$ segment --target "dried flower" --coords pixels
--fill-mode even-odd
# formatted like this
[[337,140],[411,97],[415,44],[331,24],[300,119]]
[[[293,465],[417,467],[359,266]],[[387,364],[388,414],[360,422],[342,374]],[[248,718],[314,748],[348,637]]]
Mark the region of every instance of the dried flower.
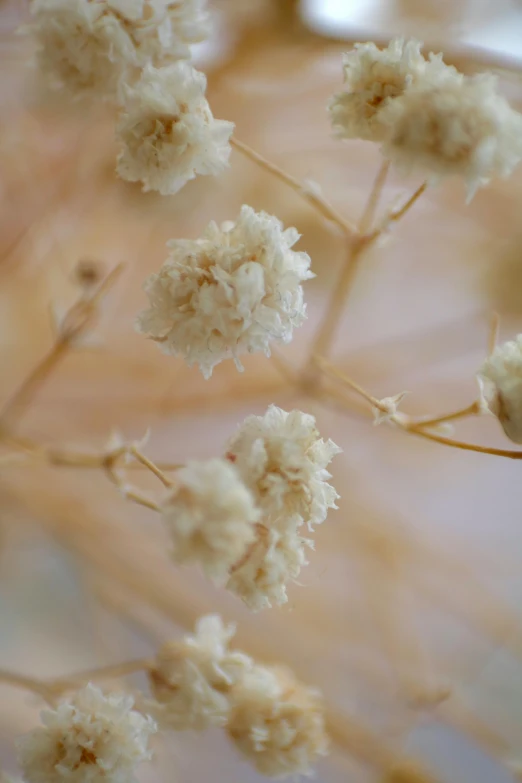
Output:
[[522,115],[512,109],[504,98],[496,92],[496,78],[488,74],[467,77],[455,72],[451,78],[438,85],[414,86],[407,90],[402,97],[384,108],[382,114],[391,130],[383,145],[383,154],[407,173],[418,172],[430,180],[437,181],[443,177],[457,175],[463,178],[467,187],[469,201],[480,186],[486,185],[493,176],[508,177],[522,158]]
[[255,525],[260,515],[254,504],[252,495],[242,482],[235,468],[228,462],[222,459],[214,459],[204,462],[190,462],[182,469],[177,472],[175,486],[162,506],[163,515],[171,536],[174,560],[179,563],[200,562],[205,572],[209,577],[220,580],[226,577],[231,566],[240,559],[255,536]]
[[297,513],[311,530],[325,520],[329,508],[336,508],[335,501],[339,496],[327,480],[332,476],[326,469],[331,459],[342,450],[331,440],[325,441],[319,437],[314,416],[297,411],[287,412],[271,404],[263,416],[248,416],[228,443],[226,456],[234,464],[245,483],[253,492],[256,503],[265,515],[291,518]]
[[269,344],[273,340],[288,344],[295,328],[303,322],[305,315],[301,282],[314,276],[309,270],[310,260],[306,253],[290,250],[300,236],[294,228],[284,230],[279,220],[264,213],[256,213],[251,207],[243,206],[236,223],[225,223],[220,227],[211,222],[200,240],[171,240],[169,257],[158,274],[151,275],[144,284],[151,306],[137,317],[137,330],[158,342],[165,353],[184,356],[190,365],[197,362],[205,378],[210,377],[214,366],[231,355],[241,371],[239,356],[247,352],[263,352],[267,357],[270,353]]
[[135,780],[134,769],[140,763],[151,758],[151,754],[147,747],[149,737],[156,729],[155,721],[132,709],[134,702],[130,696],[118,694],[105,695],[90,683],[69,701],[62,704],[55,710],[42,712],[43,726],[33,730],[18,741],[19,761],[26,783],[58,783],[63,780],[69,783],[127,783]]
[[175,194],[190,180],[199,175],[220,175],[228,165],[230,153],[229,139],[234,129],[233,123],[214,119],[205,95],[207,78],[187,63],[179,62],[157,69],[150,65],[146,66],[138,83],[132,87],[126,87],[123,92],[123,105],[117,127],[117,137],[122,149],[118,157],[117,172],[121,178],[133,182],[142,182],[144,191],[156,190],[165,195]]
[[482,406],[498,418],[508,438],[516,443],[522,443],[522,333],[515,340],[506,342],[496,348],[483,364],[478,373],[478,378],[481,389]]
[[204,39],[209,31],[204,1],[200,0],[183,0],[173,3],[169,0],[33,0],[31,7],[33,22],[27,29],[35,38],[38,46],[37,61],[39,72],[46,76],[52,88],[65,91],[74,98],[90,96],[114,98],[122,81],[131,79],[135,69],[142,68],[149,62],[159,65],[190,56],[189,44]]
[[195,636],[186,636],[181,642],[169,642],[162,647],[158,654],[155,667],[149,674],[152,692],[159,704],[154,714],[163,728],[202,730],[212,725],[225,725],[230,711],[230,693],[233,686],[253,664],[251,659],[239,652],[230,652],[227,645],[236,631],[233,625],[225,626],[218,615],[210,615],[197,620]]
[[393,423],[397,417],[402,415],[398,410],[398,406],[402,400],[409,392],[404,391],[393,396],[384,398],[379,401],[379,407],[375,406],[373,407],[374,425],[378,425],[384,422]]
[[259,611],[274,604],[281,605],[288,601],[286,587],[289,581],[296,580],[300,573],[302,567],[308,563],[306,556],[306,547],[313,548],[313,542],[302,537],[298,532],[302,522],[301,516],[295,515],[290,519],[272,521],[270,529],[258,524],[258,540],[248,549],[244,558],[233,568],[226,586],[232,592],[242,599],[252,611]]
[[425,59],[420,51],[422,45],[419,41],[394,38],[385,49],[380,49],[373,43],[357,43],[352,51],[343,56],[344,78],[347,90],[335,95],[330,103],[329,108],[332,124],[338,137],[348,139],[358,138],[378,142],[385,140],[389,130],[389,122],[383,118],[383,109],[404,93],[410,85],[423,82],[429,73],[432,81],[453,70],[442,62],[441,56],[430,55],[429,61]]
[[281,669],[256,666],[246,673],[233,691],[233,707],[227,728],[229,735],[241,753],[251,760],[260,773],[271,777],[280,778],[298,774],[308,774],[317,757],[326,753],[328,743],[325,731],[323,711],[318,692],[297,681],[292,673]]

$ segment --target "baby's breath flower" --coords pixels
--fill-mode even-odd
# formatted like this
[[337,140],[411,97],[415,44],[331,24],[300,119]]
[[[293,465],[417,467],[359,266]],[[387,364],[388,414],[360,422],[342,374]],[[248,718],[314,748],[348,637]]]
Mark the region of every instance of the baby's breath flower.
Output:
[[236,631],[233,625],[225,626],[218,615],[208,615],[197,622],[195,635],[186,637],[179,642],[169,642],[160,649],[154,669],[149,674],[152,692],[158,703],[157,708],[151,710],[163,728],[202,730],[212,725],[225,725],[230,711],[230,693],[233,686],[253,664],[251,659],[239,652],[228,651],[228,643]]
[[238,356],[247,352],[261,352],[268,356],[270,341],[288,343],[292,339],[293,329],[303,322],[305,315],[301,282],[312,277],[309,255],[291,249],[300,236],[294,228],[284,229],[278,219],[243,205],[237,221],[220,226],[210,223],[200,240],[171,240],[169,257],[158,274],[151,275],[144,285],[150,302],[149,308],[137,317],[137,330],[158,342],[165,353],[184,356],[190,365],[198,363],[205,378],[209,378],[214,367],[226,358],[233,357],[238,369],[242,369]]
[[278,778],[309,773],[318,756],[326,754],[328,743],[325,731],[323,710],[318,692],[297,681],[292,673],[282,669],[257,666],[247,673],[233,690],[233,707],[227,728],[229,735],[238,749],[248,758],[263,775]]
[[281,605],[288,601],[286,587],[289,581],[296,580],[303,566],[307,564],[305,547],[313,548],[313,542],[302,537],[298,532],[302,522],[301,516],[295,515],[290,519],[279,520],[279,525],[272,520],[272,527],[268,528],[258,525],[258,540],[248,549],[244,558],[231,570],[231,574],[226,586],[232,592],[242,599],[252,611],[259,611],[274,604]]
[[265,515],[291,518],[297,513],[311,530],[325,520],[329,508],[336,508],[335,501],[339,496],[328,480],[332,476],[326,469],[333,457],[342,451],[332,440],[325,441],[319,437],[314,416],[296,410],[287,412],[272,404],[263,416],[248,416],[228,443],[226,456],[234,464],[243,480],[253,493],[256,503]]
[[134,702],[130,696],[118,694],[105,695],[91,683],[82,690],[76,693],[71,700],[60,705],[55,710],[42,712],[43,726],[35,729],[18,741],[19,761],[25,780],[29,783],[127,783],[135,780],[134,769],[140,763],[151,758],[151,754],[147,747],[150,735],[157,729],[153,720],[132,709]]
[[205,95],[207,78],[187,63],[180,62],[157,69],[147,64],[138,83],[123,90],[123,105],[117,127],[117,137],[121,147],[116,171],[123,180],[143,182],[143,191],[155,190],[164,195],[174,194],[197,175],[217,175],[223,172],[228,164],[230,153],[229,139],[234,129],[233,123],[214,119]]
[[384,398],[379,401],[379,407],[374,406],[372,410],[374,418],[374,425],[378,425],[384,422],[388,422],[393,423],[396,418],[401,415],[398,410],[398,406],[402,400],[409,392],[404,391],[393,396]]
[[204,39],[208,31],[207,16],[203,0],[184,0],[174,3],[169,0],[33,0],[31,7],[33,22],[27,29],[36,38],[38,71],[48,79],[51,88],[64,90],[74,98],[89,96],[114,98],[122,81],[132,79],[135,70],[143,67],[149,62],[159,65],[190,56],[189,44]]
[[346,90],[334,96],[329,106],[332,125],[338,137],[348,139],[358,138],[378,142],[383,141],[389,132],[389,122],[383,116],[383,109],[402,95],[409,86],[416,83],[423,83],[429,72],[431,80],[442,77],[445,73],[454,70],[443,63],[440,56],[430,55],[430,59],[426,60],[420,51],[422,45],[419,41],[394,38],[386,48],[380,49],[373,43],[357,43],[352,51],[344,55],[343,62]]
[[179,563],[199,562],[208,576],[217,580],[225,578],[231,566],[240,559],[255,536],[255,525],[260,515],[254,504],[252,495],[242,482],[235,468],[228,462],[222,459],[214,459],[204,462],[190,462],[176,473],[174,488],[162,505],[162,512],[171,536],[174,560]]
[[407,90],[402,97],[384,108],[382,114],[391,129],[383,146],[383,154],[407,173],[418,172],[430,180],[436,181],[447,176],[460,176],[464,179],[470,200],[478,187],[486,185],[493,176],[508,177],[522,158],[522,115],[512,109],[507,102],[496,90],[496,78],[488,74],[467,77],[455,72],[452,78],[444,80],[440,85],[416,85]]
[[522,443],[522,333],[515,340],[506,342],[496,348],[489,358],[485,360],[478,373],[478,378],[481,389],[482,406],[498,418],[508,438],[517,443]]

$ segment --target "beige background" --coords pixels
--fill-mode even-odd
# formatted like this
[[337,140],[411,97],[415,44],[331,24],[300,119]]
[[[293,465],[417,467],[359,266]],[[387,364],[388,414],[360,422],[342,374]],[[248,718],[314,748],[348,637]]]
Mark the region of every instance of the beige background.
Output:
[[[285,607],[253,616],[233,597],[212,587],[196,569],[176,569],[168,560],[165,538],[155,515],[124,502],[101,475],[46,468],[4,468],[0,481],[0,665],[38,676],[56,675],[141,654],[190,625],[199,614],[215,610],[239,624],[238,643],[266,660],[290,663],[303,678],[321,687],[336,716],[333,752],[317,769],[320,783],[379,779],[380,771],[359,761],[376,759],[375,747],[416,756],[446,783],[510,779],[492,760],[522,752],[520,465],[516,462],[455,451],[409,438],[387,427],[375,428],[363,417],[327,408],[293,391],[271,361],[251,356],[242,375],[230,363],[219,366],[210,382],[133,333],[133,316],[145,303],[141,282],[164,261],[167,238],[197,236],[208,220],[233,219],[243,202],[275,214],[302,233],[300,248],[309,251],[317,278],[305,286],[310,318],[284,353],[293,368],[302,364],[342,261],[342,241],[300,199],[234,153],[230,171],[218,181],[201,177],[173,198],[161,198],[115,180],[112,118],[96,107],[86,112],[42,103],[31,77],[28,42],[12,35],[26,4],[4,1],[0,6],[1,109],[0,122],[0,314],[1,396],[5,399],[50,345],[49,301],[65,306],[75,295],[70,272],[80,256],[96,258],[107,268],[123,260],[127,272],[106,302],[99,330],[104,349],[70,355],[43,390],[23,423],[23,432],[44,441],[101,449],[113,427],[133,439],[150,427],[149,455],[174,461],[217,454],[234,426],[249,412],[262,412],[270,402],[316,413],[322,435],[334,438],[345,451],[334,463],[334,482],[342,496],[339,508],[316,533],[316,551]],[[365,263],[339,329],[334,361],[379,397],[410,390],[403,408],[410,413],[436,413],[468,403],[475,393],[474,372],[484,356],[490,311],[499,311],[504,340],[522,327],[521,170],[507,182],[495,183],[465,207],[461,183],[448,183],[428,194]],[[324,105],[341,83],[340,55],[345,45],[313,36],[259,2],[258,13],[244,16],[230,1],[209,80],[209,96],[215,115],[237,123],[237,135],[300,177],[315,180],[348,218],[357,219],[379,163],[377,150],[366,144],[333,142]],[[160,764],[142,777],[184,782],[257,780],[218,734],[193,737],[171,737],[159,747]],[[0,760],[13,772],[13,737],[35,724],[40,705],[22,692],[0,688]],[[493,418],[459,425],[457,435],[486,445],[509,446]],[[410,696],[448,687],[453,694],[435,714],[412,707]],[[391,204],[415,187],[392,176],[384,194]],[[515,102],[520,98],[517,79],[507,76],[502,86]],[[359,726],[372,732],[368,747]]]

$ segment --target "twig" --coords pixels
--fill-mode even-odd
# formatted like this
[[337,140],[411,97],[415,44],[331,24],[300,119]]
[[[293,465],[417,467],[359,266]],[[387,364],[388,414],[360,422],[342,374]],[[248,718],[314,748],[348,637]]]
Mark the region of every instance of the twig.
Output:
[[19,418],[31,403],[34,397],[48,377],[63,359],[75,341],[95,320],[98,314],[98,306],[100,302],[117,280],[123,270],[123,265],[119,264],[111,271],[92,294],[88,295],[84,293],[72,306],[65,315],[59,329],[54,345],[30,373],[11,397],[0,412],[0,434],[11,426],[15,420]]
[[488,339],[488,355],[491,355],[495,350],[498,339],[500,320],[498,313],[492,312],[490,319]]
[[364,234],[369,231],[373,223],[375,215],[390,169],[390,161],[384,160],[380,167],[374,182],[370,195],[363,212],[359,225],[359,231]]
[[129,448],[129,453],[133,455],[143,466],[147,468],[159,479],[166,488],[170,488],[173,486],[173,482],[167,477],[159,467],[148,458],[140,452],[138,448],[134,445]]
[[418,428],[423,429],[427,427],[433,427],[440,424],[475,415],[480,414],[480,404],[477,400],[463,408],[446,414],[417,421],[411,424],[412,428]]
[[154,664],[154,660],[143,658],[118,664],[95,668],[83,671],[69,677],[65,677],[47,681],[18,674],[4,669],[0,670],[0,683],[27,690],[41,697],[50,704],[66,691],[76,689],[84,684],[100,680],[126,676],[133,673],[150,669]]
[[366,225],[373,214],[377,201],[384,185],[388,169],[383,165],[378,175],[371,192],[361,220],[360,231],[356,237],[350,237],[346,255],[340,278],[335,287],[325,310],[325,314],[314,339],[305,373],[305,382],[312,383],[315,379],[315,373],[313,361],[313,355],[328,356],[335,333],[358,270],[360,261],[363,255],[381,236],[389,227],[391,223],[399,221],[411,208],[425,191],[427,187],[426,183],[419,187],[403,206],[396,211],[390,213],[380,226],[370,233],[365,233]]
[[338,213],[333,206],[328,203],[321,195],[313,190],[285,171],[275,164],[269,161],[250,147],[233,136],[231,139],[231,145],[244,155],[263,169],[285,183],[302,197],[327,220],[337,225],[344,235],[352,237],[355,233],[355,228]]
[[[390,420],[406,433],[423,438],[453,448],[512,459],[522,459],[522,451],[509,450],[486,447],[468,443],[426,432],[415,423],[409,422],[406,417],[391,415]],[[315,357],[316,362],[330,377],[342,382],[365,399],[373,406],[384,412],[388,412],[383,404],[346,375],[332,365],[323,357]]]

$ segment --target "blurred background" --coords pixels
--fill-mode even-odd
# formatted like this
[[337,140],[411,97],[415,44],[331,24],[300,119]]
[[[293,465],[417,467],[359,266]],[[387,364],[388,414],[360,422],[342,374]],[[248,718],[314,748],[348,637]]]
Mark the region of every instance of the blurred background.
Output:
[[[43,442],[100,450],[114,429],[131,439],[152,431],[146,452],[156,460],[176,461],[219,454],[230,433],[248,412],[262,413],[270,402],[315,413],[322,436],[333,438],[345,451],[334,462],[334,484],[342,495],[339,508],[316,533],[316,550],[284,607],[253,615],[234,597],[211,586],[195,568],[179,569],[170,564],[164,535],[155,515],[124,501],[100,473],[44,467],[3,467],[0,479],[0,666],[44,678],[151,653],[159,642],[190,629],[199,615],[213,611],[238,624],[237,645],[264,660],[289,664],[305,680],[322,688],[327,700],[333,739],[332,754],[317,767],[318,783],[393,781],[384,768],[389,754],[413,758],[438,781],[449,783],[499,783],[513,779],[506,762],[522,758],[521,480],[519,462],[452,450],[417,440],[297,394],[269,359],[250,358],[242,375],[229,363],[220,364],[209,382],[133,332],[133,316],[144,306],[143,279],[162,264],[169,237],[196,237],[209,220],[233,219],[243,203],[268,211],[299,230],[317,277],[305,286],[310,318],[284,353],[289,366],[300,366],[339,272],[343,251],[341,238],[292,193],[233,152],[231,170],[221,179],[198,178],[173,197],[159,197],[114,178],[113,118],[101,106],[85,111],[41,101],[29,66],[32,44],[14,33],[29,11],[24,0],[1,0],[0,5],[0,343],[2,401],[8,397],[52,343],[49,303],[64,310],[77,293],[73,270],[80,259],[95,260],[104,271],[123,261],[126,273],[106,301],[98,330],[103,346],[70,354],[42,390],[21,423],[22,433]],[[357,220],[380,162],[376,148],[364,142],[343,144],[332,139],[325,106],[342,82],[341,54],[357,40],[384,42],[394,34],[416,35],[466,72],[493,69],[514,106],[521,106],[522,5],[516,0],[212,0],[216,35],[196,51],[197,65],[208,73],[209,97],[215,116],[236,122],[237,136],[300,178],[314,181],[348,219]],[[500,313],[502,340],[522,330],[522,169],[508,181],[493,183],[466,206],[463,185],[452,181],[428,193],[385,242],[366,258],[337,335],[334,362],[378,397],[409,390],[403,409],[412,414],[438,413],[469,404],[476,393],[474,374],[485,354],[490,312]],[[170,737],[158,746],[158,764],[142,771],[143,781],[255,783],[261,780],[217,732]],[[5,771],[16,773],[12,740],[35,724],[41,704],[23,692],[0,687],[0,762]],[[474,442],[509,448],[493,417],[458,424],[457,436]],[[415,185],[390,176],[384,203],[395,203]]]

